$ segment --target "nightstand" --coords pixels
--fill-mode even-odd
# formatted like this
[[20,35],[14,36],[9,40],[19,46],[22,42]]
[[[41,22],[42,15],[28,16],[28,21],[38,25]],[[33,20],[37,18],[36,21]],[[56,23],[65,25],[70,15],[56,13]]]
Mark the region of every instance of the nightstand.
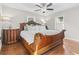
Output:
[[20,34],[20,29],[3,29],[2,32],[2,43],[5,44],[11,44],[15,43],[19,40]]

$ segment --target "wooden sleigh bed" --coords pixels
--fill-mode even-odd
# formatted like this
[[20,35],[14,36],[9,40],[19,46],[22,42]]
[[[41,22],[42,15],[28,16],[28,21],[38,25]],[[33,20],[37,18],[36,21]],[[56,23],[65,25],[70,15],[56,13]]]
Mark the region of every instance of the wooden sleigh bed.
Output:
[[[34,37],[34,42],[33,43],[29,45],[28,42],[21,37],[21,41],[24,46],[29,52],[31,55],[39,55],[45,53],[47,51],[60,45],[64,43],[63,42],[64,34],[65,30],[62,30],[61,32],[54,35],[44,35],[41,33],[40,32],[35,34]],[[22,32],[23,29],[24,31],[24,27],[26,23],[22,23],[20,24],[21,28],[20,26]]]

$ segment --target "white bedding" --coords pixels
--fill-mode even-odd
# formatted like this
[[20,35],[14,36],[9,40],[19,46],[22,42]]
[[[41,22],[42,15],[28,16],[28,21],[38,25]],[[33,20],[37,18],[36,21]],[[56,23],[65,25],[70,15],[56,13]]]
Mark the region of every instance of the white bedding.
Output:
[[60,32],[61,31],[55,30],[46,30],[42,31],[44,30],[39,31],[35,30],[36,31],[21,31],[20,35],[23,39],[24,37],[24,41],[25,40],[30,44],[34,42],[34,35],[39,32],[43,34],[44,35],[54,35]]

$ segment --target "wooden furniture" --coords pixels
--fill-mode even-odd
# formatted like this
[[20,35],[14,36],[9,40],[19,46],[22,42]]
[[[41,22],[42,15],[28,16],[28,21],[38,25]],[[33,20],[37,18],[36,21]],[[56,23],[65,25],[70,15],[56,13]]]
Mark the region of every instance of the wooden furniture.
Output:
[[11,44],[17,42],[19,38],[20,30],[18,29],[3,29],[2,32],[2,37],[3,35],[2,40],[3,44]]
[[25,27],[26,23],[20,23],[20,31],[24,30],[24,25]]
[[34,55],[35,54],[42,54],[51,49],[51,48],[55,48],[55,47],[60,45],[63,44],[64,32],[64,30],[59,33],[55,35],[44,35],[40,33],[36,33],[34,40],[34,43],[29,45],[28,42],[23,39],[21,39],[21,41],[24,46],[30,53],[30,54]]
[[[64,34],[65,30],[63,30],[59,33],[54,35],[44,35],[41,33],[36,33],[34,36],[34,43],[33,43],[29,45],[27,41],[25,41],[21,36],[21,41],[24,46],[29,52],[29,53],[33,55],[36,54],[42,54],[49,50],[50,49],[62,44],[63,44],[63,38],[65,37]],[[22,26],[22,28],[23,28],[23,27]]]

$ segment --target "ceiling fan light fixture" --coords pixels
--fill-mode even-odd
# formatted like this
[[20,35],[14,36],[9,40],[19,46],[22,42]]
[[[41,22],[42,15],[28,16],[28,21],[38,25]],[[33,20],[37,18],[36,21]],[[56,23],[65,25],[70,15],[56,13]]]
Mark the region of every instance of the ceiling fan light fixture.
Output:
[[45,13],[45,11],[42,12]]
[[51,11],[55,9],[51,8],[48,8],[53,5],[51,4],[53,3],[40,3],[35,5],[41,9],[37,9],[34,11],[40,11],[45,14],[47,10],[48,11]]

